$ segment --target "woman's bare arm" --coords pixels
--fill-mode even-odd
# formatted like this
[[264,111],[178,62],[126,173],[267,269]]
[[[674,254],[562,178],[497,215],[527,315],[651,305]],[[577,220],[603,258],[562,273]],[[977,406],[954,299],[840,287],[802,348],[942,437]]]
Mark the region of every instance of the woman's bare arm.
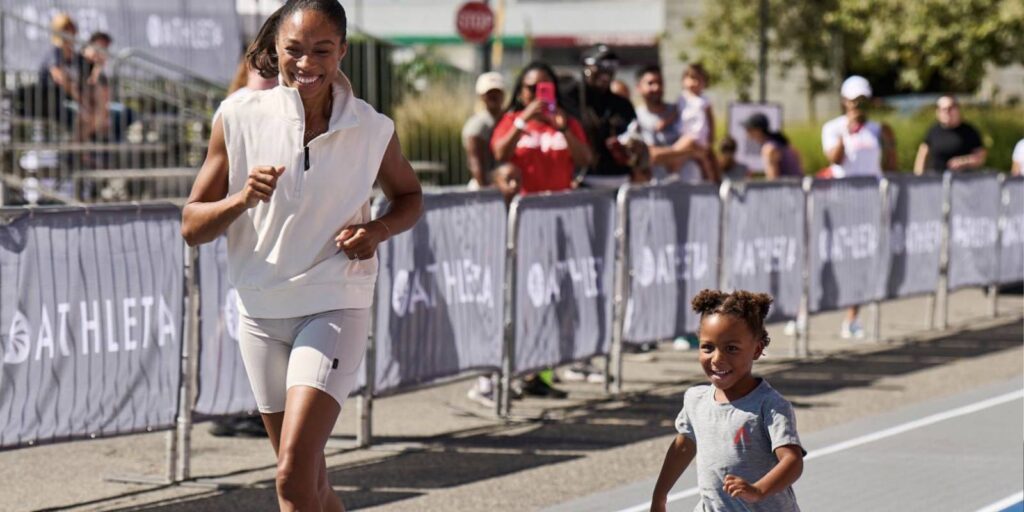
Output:
[[212,241],[225,232],[231,223],[246,210],[261,201],[269,201],[276,187],[277,179],[285,168],[269,166],[257,166],[250,171],[245,187],[238,193],[228,196],[228,159],[222,121],[219,116],[214,122],[206,158],[197,176],[187,203],[183,209],[181,232],[188,245],[193,246]]
[[396,234],[409,229],[415,225],[422,213],[422,191],[415,173],[402,153],[397,134],[393,134],[384,155],[378,175],[378,181],[391,206],[383,216],[364,224],[346,227],[336,238],[337,245],[352,259],[367,259],[372,257],[380,243]]

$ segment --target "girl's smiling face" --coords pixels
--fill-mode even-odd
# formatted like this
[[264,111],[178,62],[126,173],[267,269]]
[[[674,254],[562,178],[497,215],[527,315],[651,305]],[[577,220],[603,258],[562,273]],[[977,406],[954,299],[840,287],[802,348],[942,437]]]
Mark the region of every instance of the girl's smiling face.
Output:
[[756,387],[756,381],[752,375],[753,362],[762,355],[764,343],[754,335],[751,329],[743,319],[728,314],[708,314],[701,320],[699,338],[700,364],[711,383],[725,395],[726,399],[730,401],[744,396]]

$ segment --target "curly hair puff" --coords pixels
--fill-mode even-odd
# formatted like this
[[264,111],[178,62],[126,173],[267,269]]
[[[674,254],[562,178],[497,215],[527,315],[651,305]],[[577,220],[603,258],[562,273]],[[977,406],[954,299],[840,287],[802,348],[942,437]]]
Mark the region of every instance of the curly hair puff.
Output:
[[766,348],[771,341],[764,326],[764,321],[769,312],[773,299],[769,294],[738,290],[729,293],[718,290],[705,289],[694,296],[691,303],[693,310],[703,318],[711,314],[726,314],[744,320],[755,335],[759,337]]

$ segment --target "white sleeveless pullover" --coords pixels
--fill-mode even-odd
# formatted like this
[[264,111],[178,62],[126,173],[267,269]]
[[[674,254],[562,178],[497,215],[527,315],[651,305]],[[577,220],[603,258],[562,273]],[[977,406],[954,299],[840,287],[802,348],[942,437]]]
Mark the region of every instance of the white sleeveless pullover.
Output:
[[373,184],[394,129],[393,122],[353,95],[349,80],[343,76],[333,87],[334,103],[327,131],[303,147],[304,113],[298,90],[283,86],[224,101],[221,113],[229,162],[229,195],[243,190],[251,167],[266,165],[286,167],[270,200],[246,211],[227,230],[229,280],[238,292],[240,312],[252,318],[292,318],[335,309],[370,308],[378,266],[377,259],[351,260],[337,247],[334,239],[344,227],[370,221],[369,200]]

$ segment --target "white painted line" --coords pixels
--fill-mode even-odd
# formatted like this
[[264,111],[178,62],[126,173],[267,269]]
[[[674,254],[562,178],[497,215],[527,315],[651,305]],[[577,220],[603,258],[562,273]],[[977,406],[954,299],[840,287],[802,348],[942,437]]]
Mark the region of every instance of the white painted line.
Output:
[[[876,441],[946,420],[976,412],[1018,399],[1024,398],[1024,389],[1011,392],[968,405],[935,414],[828,446],[811,452],[803,460],[810,460]],[[666,498],[669,503],[698,494],[700,488],[695,487],[671,494]],[[617,512],[642,512],[650,509],[651,501],[621,510]],[[999,502],[1000,503],[1015,498],[1019,500],[1022,494],[1017,494]],[[984,508],[986,512],[992,510],[1002,510],[998,509]]]
[[997,502],[980,509],[976,512],[999,512],[1011,506],[1019,503],[1024,500],[1024,490],[1013,495],[1007,497]]

